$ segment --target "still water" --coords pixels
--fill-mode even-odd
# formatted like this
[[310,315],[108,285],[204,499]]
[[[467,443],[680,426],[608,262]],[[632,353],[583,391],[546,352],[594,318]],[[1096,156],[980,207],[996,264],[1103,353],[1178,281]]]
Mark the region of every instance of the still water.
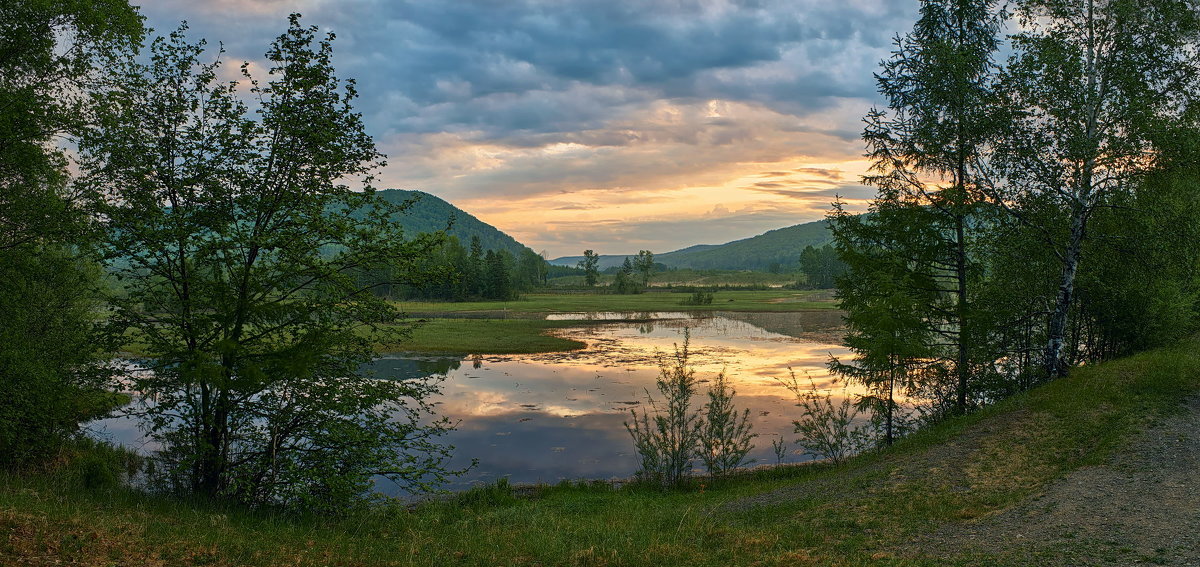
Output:
[[[680,312],[555,314],[549,317],[560,320],[579,320],[581,325],[552,332],[585,343],[587,348],[573,352],[524,355],[431,357],[400,353],[380,356],[371,367],[378,377],[387,379],[440,378],[442,393],[431,401],[438,412],[458,424],[442,441],[455,447],[453,465],[462,468],[477,458],[478,465],[443,488],[457,491],[506,476],[513,483],[554,482],[562,480],[629,478],[637,469],[632,441],[624,426],[632,409],[641,412],[647,407],[647,390],[657,398],[658,357],[668,355],[690,334],[690,362],[700,386],[693,407],[703,405],[708,382],[723,371],[736,391],[735,406],[750,410],[756,438],[750,457],[760,464],[777,462],[770,442],[782,437],[790,443],[785,463],[806,460],[794,442],[791,421],[797,417],[794,396],[778,382],[793,369],[804,383],[810,377],[820,388],[836,388],[825,366],[831,356],[844,357],[850,351],[837,344],[841,316],[832,310],[794,313],[734,313],[689,314]],[[131,418],[116,417],[93,422],[90,428],[100,436],[150,453],[158,447],[144,439]],[[389,495],[397,492],[390,482],[382,479],[376,489]]]
[[[462,466],[478,458],[478,466],[445,488],[454,490],[504,477],[515,483],[554,482],[564,479],[606,479],[632,476],[637,466],[630,437],[624,426],[632,410],[642,411],[647,405],[647,390],[657,397],[658,356],[671,354],[690,332],[690,361],[700,385],[694,406],[703,404],[708,381],[724,370],[736,390],[735,405],[750,410],[757,438],[751,456],[758,463],[776,463],[770,442],[782,435],[790,442],[794,439],[791,422],[796,416],[795,399],[776,379],[787,377],[790,366],[803,381],[807,373],[820,387],[830,387],[832,381],[825,366],[830,356],[845,356],[849,350],[834,343],[840,321],[837,312],[692,314],[664,312],[648,313],[555,314],[554,319],[587,321],[578,327],[558,330],[557,334],[584,342],[588,348],[568,353],[440,358],[417,358],[399,354],[380,358],[373,367],[380,377],[445,376],[441,394],[435,402],[437,410],[459,424],[444,440],[455,447],[455,464]],[[802,461],[804,457],[792,451],[786,462]]]

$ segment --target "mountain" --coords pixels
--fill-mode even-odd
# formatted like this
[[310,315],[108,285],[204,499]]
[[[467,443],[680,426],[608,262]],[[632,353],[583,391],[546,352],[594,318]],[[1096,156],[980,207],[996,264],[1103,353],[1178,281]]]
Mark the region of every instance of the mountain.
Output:
[[469,247],[472,236],[478,236],[483,250],[507,250],[515,255],[528,248],[509,235],[438,197],[421,191],[393,189],[377,191],[377,195],[393,204],[417,199],[403,214],[397,215],[392,219],[401,225],[406,233],[432,232],[445,229],[449,220],[453,218],[453,223],[447,233],[458,238],[464,247]]
[[[801,253],[806,246],[820,247],[833,241],[826,221],[821,220],[773,230],[760,235],[719,245],[696,245],[670,252],[655,255],[655,261],[672,268],[747,270],[766,270],[773,264],[784,266],[796,266]],[[622,264],[626,255],[601,255],[599,259],[599,270]],[[550,260],[551,264],[569,266],[574,266],[584,258],[580,256],[568,256]]]
[[832,236],[827,221],[821,220],[768,231],[760,235],[715,246],[695,246],[655,256],[655,260],[669,267],[700,269],[764,270],[775,264],[792,267],[797,264],[801,253],[806,246],[819,247],[832,242]]

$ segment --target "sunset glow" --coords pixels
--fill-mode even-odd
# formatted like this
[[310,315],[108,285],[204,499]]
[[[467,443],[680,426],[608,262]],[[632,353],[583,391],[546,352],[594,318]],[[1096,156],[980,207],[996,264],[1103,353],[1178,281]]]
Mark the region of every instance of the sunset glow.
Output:
[[287,12],[302,11],[305,22],[335,33],[335,64],[342,78],[356,78],[361,98],[356,105],[389,164],[379,173],[378,187],[425,190],[447,200],[551,257],[577,254],[586,247],[614,255],[648,249],[660,253],[696,244],[717,244],[821,218],[838,195],[854,210],[873,194],[860,180],[867,166],[860,138],[862,117],[877,100],[871,74],[888,52],[892,36],[908,28],[915,17],[916,2],[751,2],[697,0],[684,2],[450,2],[415,0],[393,4],[309,0],[300,5],[268,0],[200,3],[166,0],[142,6],[150,24],[162,34],[187,19],[193,36],[223,43],[230,80],[241,60],[260,61],[267,42],[283,28]]

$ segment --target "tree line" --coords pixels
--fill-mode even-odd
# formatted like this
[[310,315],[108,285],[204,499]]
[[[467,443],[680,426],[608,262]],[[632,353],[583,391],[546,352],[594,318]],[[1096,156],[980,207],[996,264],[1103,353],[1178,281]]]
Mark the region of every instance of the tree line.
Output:
[[406,281],[403,277],[404,266],[385,266],[380,272],[369,274],[370,281],[378,284],[377,293],[392,299],[424,299],[454,301],[481,300],[495,300],[506,301],[518,299],[520,293],[545,285],[551,270],[544,258],[526,247],[517,256],[504,249],[485,251],[478,236],[472,236],[469,246],[464,247],[457,237],[447,234],[437,246],[431,248],[423,259],[425,269],[434,275]]
[[1200,304],[1199,222],[1193,213],[1200,202],[1200,70],[1194,55],[1200,36],[1200,10],[1191,0],[1025,0],[1002,5],[993,1],[924,0],[913,31],[901,37],[875,78],[886,105],[867,114],[864,135],[873,167],[866,181],[879,190],[866,215],[851,214],[840,201],[829,216],[838,253],[848,268],[837,284],[854,358],[831,364],[839,373],[870,387],[863,403],[892,418],[901,395],[920,400],[929,418],[959,414],[1066,373],[1072,366],[1119,356],[1172,341],[1196,331]]

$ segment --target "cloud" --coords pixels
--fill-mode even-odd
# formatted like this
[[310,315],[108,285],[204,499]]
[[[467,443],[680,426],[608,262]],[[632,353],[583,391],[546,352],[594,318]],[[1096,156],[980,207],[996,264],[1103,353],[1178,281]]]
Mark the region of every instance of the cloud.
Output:
[[[686,208],[689,219],[712,207],[713,192],[725,192],[731,210],[759,207],[742,221],[723,222],[720,234],[754,229],[793,214],[820,215],[817,202],[842,189],[858,196],[866,193],[854,187],[862,168],[845,164],[862,160],[861,117],[877,99],[872,73],[891,48],[891,38],[912,26],[918,3],[914,0],[467,0],[215,0],[208,2],[161,0],[141,7],[153,27],[168,31],[187,18],[193,36],[222,42],[230,61],[252,60],[262,80],[263,55],[272,39],[285,30],[288,11],[303,12],[303,22],[335,34],[334,63],[340,77],[357,79],[361,97],[355,105],[389,162],[379,185],[427,190],[469,208],[537,245],[587,237],[567,230],[624,218],[662,239],[657,245],[613,227],[607,246],[622,246],[621,238],[633,238],[653,249],[682,244],[681,226],[657,219]],[[532,224],[519,222],[519,207],[579,216],[543,237]]]

